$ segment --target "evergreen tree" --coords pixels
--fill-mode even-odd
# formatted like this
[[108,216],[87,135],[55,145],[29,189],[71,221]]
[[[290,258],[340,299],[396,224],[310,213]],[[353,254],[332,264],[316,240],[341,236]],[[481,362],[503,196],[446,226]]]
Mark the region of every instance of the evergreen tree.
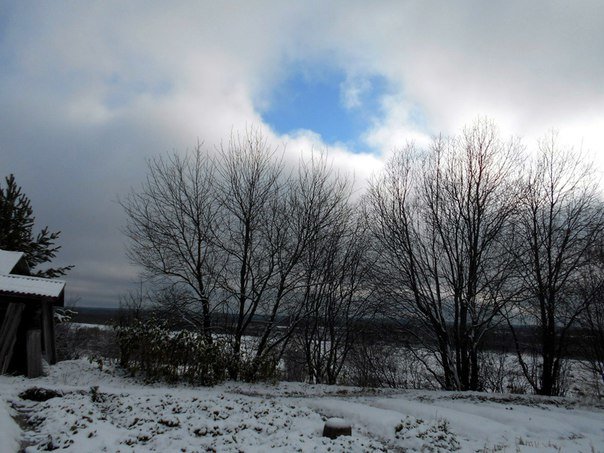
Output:
[[11,251],[17,251],[24,252],[26,261],[29,267],[31,274],[40,277],[54,278],[65,274],[72,266],[35,270],[37,266],[51,261],[61,247],[55,244],[60,235],[59,231],[50,233],[46,225],[35,237],[33,231],[35,219],[29,198],[23,193],[15,181],[14,174],[5,178],[6,186],[0,188],[0,249]]

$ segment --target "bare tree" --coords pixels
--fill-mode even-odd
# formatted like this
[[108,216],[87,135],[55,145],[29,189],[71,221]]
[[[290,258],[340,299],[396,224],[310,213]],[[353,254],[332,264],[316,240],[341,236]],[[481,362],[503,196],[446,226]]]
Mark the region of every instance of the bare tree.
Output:
[[222,213],[222,227],[217,237],[221,252],[226,258],[226,265],[221,280],[221,287],[226,301],[225,310],[234,318],[232,348],[235,359],[229,372],[232,379],[239,377],[242,340],[256,315],[265,315],[268,308],[261,305],[268,299],[278,269],[273,244],[279,231],[279,206],[284,186],[282,177],[283,164],[276,154],[277,150],[269,146],[268,142],[258,131],[248,130],[245,134],[232,136],[228,146],[221,150],[219,169],[220,176],[217,195]]
[[[279,358],[304,313],[304,304],[300,303],[305,283],[301,262],[309,245],[317,241],[338,215],[336,211],[346,200],[339,181],[332,182],[323,157],[301,164],[298,172],[287,172],[278,153],[257,130],[251,129],[244,133],[233,135],[227,146],[220,148],[216,162],[199,148],[190,156],[152,159],[149,163],[149,174],[141,189],[130,194],[122,203],[130,220],[126,232],[131,240],[130,255],[162,289],[157,295],[163,308],[180,315],[183,320],[203,331],[212,342],[212,313],[221,310],[227,323],[233,358],[229,372],[231,378],[254,379],[268,358],[274,361]],[[252,335],[256,339],[244,342],[244,338]]]
[[446,389],[480,389],[479,354],[485,333],[494,325],[507,298],[504,290],[510,277],[506,254],[500,242],[515,208],[514,178],[521,149],[518,140],[502,141],[494,125],[486,120],[479,120],[459,137],[436,139],[429,150],[420,150],[411,144],[393,157],[382,176],[372,183],[368,196],[369,211],[378,258],[375,273],[378,288],[389,309],[389,314],[398,320],[405,319],[420,327],[412,332],[425,349],[432,351],[441,371],[428,364],[421,353],[417,355]]
[[[307,293],[308,283],[304,270],[304,260],[310,249],[320,242],[325,229],[329,228],[330,222],[339,212],[339,205],[343,203],[348,182],[334,175],[328,166],[326,155],[313,153],[309,160],[300,159],[297,171],[287,181],[287,185],[281,196],[281,202],[275,205],[276,226],[271,244],[271,249],[277,263],[270,314],[260,339],[257,356],[261,353],[279,348],[278,357],[282,355],[298,325],[308,315],[302,294]],[[283,318],[279,329],[274,329],[277,314]]]
[[586,302],[586,309],[579,317],[578,322],[582,334],[580,345],[585,354],[585,362],[588,368],[596,378],[598,394],[602,394],[601,389],[604,384],[604,238],[601,237],[589,256],[589,263],[583,274],[580,285],[580,295]]
[[363,227],[359,223],[339,225],[344,228],[331,230],[329,243],[317,243],[325,245],[321,258],[313,272],[314,278],[305,294],[305,315],[302,328],[307,367],[310,380],[317,383],[335,384],[356,341],[362,333],[363,325],[371,318],[370,291],[367,284],[368,264],[366,257],[367,242],[363,232]]
[[[517,274],[517,283],[522,290],[522,301],[515,308],[514,314],[524,322],[536,325],[539,331],[541,363],[539,375],[535,376],[525,362],[522,349],[516,340],[519,359],[527,378],[536,392],[546,395],[556,395],[561,393],[560,381],[561,361],[568,345],[570,330],[589,304],[589,299],[580,295],[578,285],[582,274],[590,263],[590,252],[595,246],[604,226],[604,214],[590,164],[585,163],[584,157],[570,149],[563,149],[558,145],[556,134],[552,134],[539,142],[539,155],[530,168],[519,204],[520,212],[515,227],[515,241],[509,251],[514,255]],[[515,334],[514,324],[510,321],[510,326]]]
[[144,312],[150,308],[150,298],[148,292],[145,290],[142,278],[138,283],[137,288],[128,292],[119,298],[119,305],[117,319],[117,325],[120,327],[131,326],[137,321],[144,320],[146,313]]
[[221,269],[224,265],[223,258],[217,251],[215,233],[220,225],[219,210],[215,194],[215,165],[213,159],[198,146],[193,154],[182,157],[176,154],[166,158],[160,157],[148,161],[148,177],[138,191],[130,193],[121,203],[128,217],[128,224],[125,231],[130,240],[128,253],[131,259],[142,267],[149,278],[162,286],[170,287],[187,297],[182,299],[178,312],[185,322],[201,330],[208,341],[212,341],[211,313],[216,304],[213,300]]
[[230,371],[231,378],[241,377],[242,340],[253,329],[257,336],[252,349],[245,353],[253,358],[244,371],[247,379],[254,379],[266,358],[278,359],[288,345],[292,333],[306,314],[301,298],[308,284],[301,264],[310,247],[314,247],[342,212],[341,206],[346,203],[349,183],[334,177],[327,167],[325,156],[314,156],[309,162],[301,161],[297,172],[287,173],[276,152],[257,131],[248,131],[245,135],[233,137],[227,148],[222,150],[219,166],[220,179],[218,195],[223,213],[223,229],[218,237],[221,250],[228,258],[221,285],[233,323],[232,347],[235,360]]
[[370,295],[367,284],[368,269],[366,224],[358,214],[358,209],[351,201],[351,181],[345,177],[334,173],[327,163],[325,156],[316,156],[309,161],[301,163],[297,191],[303,207],[304,218],[311,237],[307,244],[300,266],[300,273],[303,279],[303,289],[300,296],[300,305],[303,311],[298,339],[304,352],[307,371],[311,382],[336,383],[356,337],[361,332],[355,331],[361,323],[363,316],[369,314],[367,300]]

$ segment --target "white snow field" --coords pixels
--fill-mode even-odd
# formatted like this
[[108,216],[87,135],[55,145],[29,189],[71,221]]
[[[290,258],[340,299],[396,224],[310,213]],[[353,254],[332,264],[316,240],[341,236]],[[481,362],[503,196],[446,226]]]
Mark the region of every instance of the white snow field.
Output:
[[[574,399],[458,392],[374,390],[293,383],[265,384],[227,383],[213,388],[159,385],[143,385],[108,366],[102,369],[86,360],[64,361],[50,368],[48,376],[35,379],[0,376],[0,452],[12,452],[22,448],[29,452],[53,450],[76,452],[206,452],[257,452],[276,451],[359,452],[382,451],[439,452],[455,451],[482,452],[532,452],[539,451],[594,452],[604,451],[604,404]],[[352,436],[332,440],[322,437],[324,421],[337,416],[352,424]],[[59,391],[62,395],[43,402],[23,400],[18,395],[31,386]],[[13,422],[9,414],[18,415],[22,431]]]
[[4,398],[0,398],[0,453],[17,451],[19,447],[20,429],[12,418],[10,414],[11,411],[4,400]]

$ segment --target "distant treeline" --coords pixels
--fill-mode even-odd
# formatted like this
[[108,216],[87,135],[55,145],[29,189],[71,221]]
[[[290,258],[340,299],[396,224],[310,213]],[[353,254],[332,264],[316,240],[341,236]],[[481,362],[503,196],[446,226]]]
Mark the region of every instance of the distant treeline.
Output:
[[[373,320],[357,320],[352,330],[359,334],[365,342],[372,344],[383,342],[393,345],[418,347],[422,344],[415,337],[422,334],[422,328],[412,323],[385,319]],[[75,308],[77,314],[72,318],[72,322],[85,324],[120,325],[120,317],[125,316],[123,309],[117,308],[95,307],[79,307]],[[569,333],[569,346],[563,357],[570,359],[589,360],[594,359],[592,349],[585,348],[585,344],[596,340],[588,329],[578,327],[572,329]],[[492,330],[487,333],[484,340],[484,351],[516,353],[514,339],[508,327],[500,327]],[[539,326],[516,326],[517,336],[524,349],[536,354],[539,352]],[[217,333],[230,333],[228,325],[232,327],[234,315],[230,316],[221,314],[212,315],[212,325],[223,327],[215,329]],[[253,336],[260,335],[267,321],[267,317],[260,315],[256,315],[249,328],[249,334]],[[141,314],[141,319],[148,319],[154,316],[165,317],[155,311],[146,309]],[[191,329],[185,322],[178,323],[176,319],[171,319],[172,325],[176,328]],[[279,318],[276,325],[285,328],[289,325]],[[429,337],[422,340],[429,342]]]

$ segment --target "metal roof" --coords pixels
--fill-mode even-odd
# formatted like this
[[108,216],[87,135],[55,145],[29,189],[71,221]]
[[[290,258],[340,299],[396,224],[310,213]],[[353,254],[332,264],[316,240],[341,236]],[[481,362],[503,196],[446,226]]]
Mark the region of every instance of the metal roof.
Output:
[[17,294],[20,295],[31,295],[54,298],[59,297],[65,286],[65,282],[58,280],[51,280],[44,278],[14,275],[0,275],[0,292]]
[[10,274],[23,256],[23,252],[10,251],[2,250],[0,248],[0,274]]

